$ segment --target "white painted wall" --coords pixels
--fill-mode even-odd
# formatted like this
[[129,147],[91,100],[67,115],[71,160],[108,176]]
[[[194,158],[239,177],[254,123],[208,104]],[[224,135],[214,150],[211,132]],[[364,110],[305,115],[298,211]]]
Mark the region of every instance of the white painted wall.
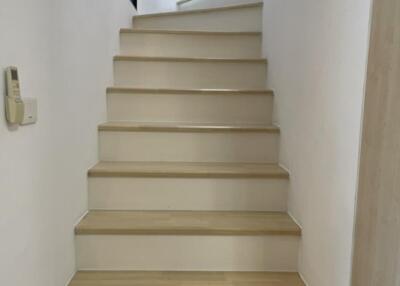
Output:
[[[112,84],[112,56],[117,53],[119,27],[130,26],[133,9],[128,0],[72,0],[64,1],[42,0],[29,1],[15,0],[2,0],[0,11],[0,71],[9,65],[19,66],[23,96],[37,97],[39,101],[39,120],[37,124],[12,130],[5,124],[3,100],[0,101],[0,285],[25,286],[63,286],[75,271],[73,231],[74,224],[87,208],[87,189],[86,170],[97,161],[97,124],[105,120],[105,87]],[[4,82],[0,79],[0,92],[4,95]]]
[[185,10],[207,8],[219,7],[223,6],[259,2],[263,0],[193,0],[189,2],[185,3],[181,5],[177,5],[177,0],[146,0],[144,1],[138,1],[138,10],[139,14],[159,13],[180,10]]
[[370,13],[370,0],[328,0],[324,1],[308,0],[265,0],[264,15],[264,51],[269,60],[268,85],[276,90],[275,120],[282,126],[281,163],[291,171],[290,212],[303,226],[303,237],[300,256],[300,271],[310,286],[350,286],[350,280],[354,211],[356,189],[362,105],[363,101]]
[[138,1],[138,10],[139,14],[157,13],[164,12],[173,11],[177,10],[176,0],[144,0],[142,1]]

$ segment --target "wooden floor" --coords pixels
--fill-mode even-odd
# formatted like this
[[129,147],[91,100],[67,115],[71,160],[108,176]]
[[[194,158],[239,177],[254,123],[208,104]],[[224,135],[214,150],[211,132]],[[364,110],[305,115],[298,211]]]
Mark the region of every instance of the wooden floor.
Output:
[[301,231],[297,224],[286,213],[272,212],[230,212],[182,211],[90,211],[83,219],[76,228],[76,234],[80,235],[103,234],[117,234],[121,235],[136,234],[145,234],[208,235],[300,235]]
[[176,286],[253,286],[304,286],[304,285],[297,273],[283,273],[251,272],[247,273],[241,272],[78,272],[72,281],[69,286]]

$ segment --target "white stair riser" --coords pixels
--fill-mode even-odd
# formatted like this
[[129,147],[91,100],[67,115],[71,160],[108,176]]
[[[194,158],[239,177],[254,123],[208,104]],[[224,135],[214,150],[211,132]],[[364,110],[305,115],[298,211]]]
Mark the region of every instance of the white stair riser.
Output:
[[224,62],[218,61],[214,62],[208,61],[204,62],[192,61],[185,62],[169,61],[125,61],[117,60],[114,64],[114,68],[115,82],[116,86],[132,86],[146,88],[196,89],[261,89],[265,88],[266,70],[266,64],[263,62]]
[[165,34],[143,33],[121,33],[121,54],[125,55],[146,56],[181,57],[200,57],[223,58],[254,58],[261,57],[261,36],[257,35],[201,35],[179,34]]
[[299,238],[291,236],[168,236],[156,235],[152,236],[142,235],[135,236],[129,235],[122,236],[114,235],[78,235],[76,239],[78,270],[137,270],[160,271],[297,271],[297,262]]
[[107,95],[108,120],[113,121],[159,122],[168,122],[217,123],[238,124],[242,123],[253,124],[272,124],[273,95],[251,95],[247,94],[235,95],[171,94],[145,94],[141,93],[131,94],[111,93]]
[[164,132],[116,132],[102,131],[100,134],[100,159],[103,161],[154,161],[158,162],[163,161],[200,162],[253,162],[276,163],[278,159],[278,145],[279,134],[259,133],[226,132],[218,133]]
[[211,11],[205,13],[201,13],[174,15],[168,15],[153,17],[134,17],[133,27],[139,29],[154,29],[177,30],[194,30],[217,31],[262,31],[262,7],[250,7],[248,8],[244,8],[231,10]]
[[248,179],[202,178],[103,178],[95,177],[89,179],[89,209],[94,210],[182,210],[205,211],[286,211],[288,183],[287,179],[260,179],[256,178]]

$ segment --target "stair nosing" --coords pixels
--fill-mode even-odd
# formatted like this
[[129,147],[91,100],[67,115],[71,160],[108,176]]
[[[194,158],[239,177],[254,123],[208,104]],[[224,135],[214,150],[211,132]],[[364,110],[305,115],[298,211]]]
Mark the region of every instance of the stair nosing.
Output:
[[102,124],[98,126],[98,131],[103,132],[169,132],[192,133],[260,133],[279,134],[280,130],[277,126],[271,125],[262,125],[258,126],[254,125],[235,125],[198,125],[190,124],[186,125],[177,123],[176,125],[175,123],[168,125],[157,125],[157,123],[144,124],[133,122],[131,123],[127,121],[113,122],[109,122]]
[[[148,211],[120,211],[98,210],[90,210],[75,228],[75,235],[184,235],[215,236],[215,235],[228,236],[301,236],[301,229],[293,219],[285,212],[255,211],[172,211],[168,210]],[[247,227],[238,225],[234,226],[229,225],[221,226],[212,226],[203,225],[199,226],[187,224],[181,225],[176,225],[166,222],[157,226],[150,227],[146,226],[136,226],[122,225],[115,227],[103,226],[98,222],[91,226],[84,225],[85,221],[90,215],[100,214],[104,216],[108,214],[121,216],[123,218],[129,218],[128,214],[133,214],[141,216],[148,214],[153,215],[163,214],[168,216],[172,215],[183,214],[183,216],[199,216],[198,221],[207,221],[204,215],[221,217],[226,216],[231,219],[234,217],[238,217],[252,214],[257,215],[274,215],[287,216],[293,226],[284,226],[278,227],[275,225],[263,227],[258,226]],[[255,218],[245,218],[251,221]]]
[[149,29],[139,29],[127,28],[123,28],[119,30],[121,34],[155,34],[188,35],[206,35],[229,36],[239,36],[243,35],[256,36],[261,36],[263,32],[255,31],[232,31],[234,32],[226,31],[214,31],[198,30],[200,31],[194,30],[171,30]]
[[231,5],[227,6],[211,8],[197,9],[181,11],[164,12],[160,13],[156,13],[137,15],[133,16],[133,19],[141,19],[155,17],[164,17],[175,16],[191,14],[197,14],[222,11],[239,9],[257,7],[263,7],[263,2],[254,2],[256,3],[251,3],[235,5]]
[[114,56],[114,62],[123,61],[141,61],[148,62],[152,61],[157,62],[212,62],[233,63],[256,63],[267,64],[267,59],[263,58],[217,58],[195,57],[172,57],[150,56],[145,56],[123,55]]
[[267,89],[263,90],[229,89],[170,89],[148,88],[121,87],[108,87],[106,92],[110,94],[115,93],[127,94],[138,93],[149,93],[172,94],[187,94],[191,93],[196,94],[210,95],[217,94],[223,95],[240,94],[259,95],[266,96],[264,95],[273,96],[274,94],[273,90]]
[[[241,165],[240,163],[221,164],[211,163],[199,163],[171,162],[163,162],[163,166],[154,167],[154,165],[161,163],[157,162],[128,162],[118,163],[119,166],[113,166],[114,162],[98,162],[95,166],[88,170],[88,177],[91,178],[161,178],[230,178],[234,179],[245,178],[254,179],[258,178],[269,179],[289,179],[289,173],[277,164],[252,164],[253,169],[257,169],[256,166],[265,167],[267,166],[276,168],[274,170],[256,170],[248,171],[241,169]],[[170,164],[175,166],[180,165],[180,167],[173,170],[166,168]],[[227,170],[223,169],[229,165],[235,167],[236,169]],[[130,164],[136,164],[136,168],[132,169],[126,168]],[[206,169],[199,168],[195,168],[201,165],[206,166]],[[154,169],[145,168],[152,164]],[[246,163],[242,165],[247,166],[251,165]],[[145,166],[140,167],[141,163]]]

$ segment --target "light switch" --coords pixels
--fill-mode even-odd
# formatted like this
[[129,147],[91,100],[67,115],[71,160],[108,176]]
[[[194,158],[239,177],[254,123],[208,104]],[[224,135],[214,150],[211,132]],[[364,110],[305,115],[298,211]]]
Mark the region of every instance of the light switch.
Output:
[[36,123],[37,119],[37,99],[35,98],[22,98],[22,100],[24,104],[24,114],[23,119],[21,125],[25,125],[32,124]]

